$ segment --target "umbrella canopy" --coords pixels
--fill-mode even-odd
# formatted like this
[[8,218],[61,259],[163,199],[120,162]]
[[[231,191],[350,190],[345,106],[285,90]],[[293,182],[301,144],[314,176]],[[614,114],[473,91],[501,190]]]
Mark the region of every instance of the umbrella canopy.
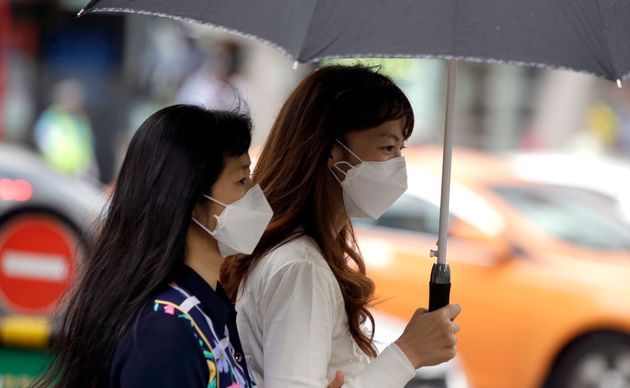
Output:
[[489,62],[489,61],[566,69],[590,73],[609,80],[620,80],[630,75],[630,0],[403,0],[229,0],[92,0],[82,12],[126,12],[156,15],[207,24],[270,43],[298,62],[309,62],[338,57],[434,57]]

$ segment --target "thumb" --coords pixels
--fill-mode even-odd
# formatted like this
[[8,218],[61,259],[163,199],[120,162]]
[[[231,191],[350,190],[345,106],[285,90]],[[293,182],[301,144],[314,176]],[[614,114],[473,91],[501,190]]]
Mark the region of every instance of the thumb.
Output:
[[332,380],[328,386],[328,388],[341,388],[341,387],[344,383],[345,378],[343,373],[341,370],[337,370],[334,379]]
[[429,312],[428,311],[428,310],[424,308],[417,308],[414,313],[413,315],[414,317],[417,316],[423,315]]

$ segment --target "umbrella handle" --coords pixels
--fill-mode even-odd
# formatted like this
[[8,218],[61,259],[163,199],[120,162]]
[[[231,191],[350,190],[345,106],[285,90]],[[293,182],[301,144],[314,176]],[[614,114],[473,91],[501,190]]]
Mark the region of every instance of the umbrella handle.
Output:
[[451,284],[450,268],[448,264],[435,263],[432,268],[431,277],[429,284],[429,312],[434,311],[449,304]]

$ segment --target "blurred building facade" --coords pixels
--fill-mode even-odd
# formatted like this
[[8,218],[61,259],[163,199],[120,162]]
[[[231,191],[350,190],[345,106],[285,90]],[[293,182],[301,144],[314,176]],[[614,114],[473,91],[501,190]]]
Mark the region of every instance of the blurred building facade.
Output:
[[[96,157],[102,182],[109,182],[113,179],[130,136],[144,118],[159,107],[177,102],[200,103],[212,108],[231,108],[229,103],[220,106],[208,103],[207,99],[186,96],[185,84],[194,84],[193,76],[208,70],[208,75],[226,63],[218,47],[230,46],[239,52],[238,72],[230,82],[239,90],[230,90],[223,99],[237,101],[253,115],[255,126],[255,143],[261,143],[265,136],[264,128],[268,128],[286,95],[310,66],[302,66],[296,71],[291,70],[292,62],[270,48],[210,30],[206,27],[141,16],[100,15],[75,18],[82,1],[14,1],[0,0],[0,139],[36,149],[35,130],[38,117],[53,103],[54,86],[64,80],[72,80],[85,90],[84,108],[92,127]],[[201,80],[209,89],[218,78]]]
[[[76,19],[76,13],[84,1],[72,0],[42,1],[0,0],[0,138],[33,147],[36,120],[51,103],[53,86],[61,80],[72,79],[85,89],[85,111],[92,126],[96,159],[102,181],[109,182],[114,176],[130,135],[144,118],[159,107],[179,101],[201,103],[220,109],[238,105],[252,114],[255,126],[254,143],[261,144],[284,98],[312,65],[300,65],[297,70],[292,70],[292,61],[267,46],[215,31],[207,27],[145,16],[127,15],[90,15]],[[516,149],[579,149],[630,157],[630,86],[620,89],[611,84],[588,75],[494,64],[463,63],[458,63],[455,128],[455,144],[493,151]],[[443,61],[415,59],[371,60],[401,84],[414,106],[418,122],[411,143],[440,142],[444,117],[445,67]],[[224,85],[237,87],[238,93]]]

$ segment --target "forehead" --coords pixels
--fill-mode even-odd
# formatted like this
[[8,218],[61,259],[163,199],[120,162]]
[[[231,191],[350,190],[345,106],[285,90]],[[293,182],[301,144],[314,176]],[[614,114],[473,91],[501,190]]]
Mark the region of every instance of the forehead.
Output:
[[226,158],[224,171],[227,173],[237,173],[241,171],[250,167],[251,161],[248,153],[246,152],[240,156],[234,157],[228,157]]
[[403,119],[396,119],[398,120],[387,121],[376,127],[360,131],[352,132],[347,135],[354,137],[358,140],[375,141],[381,138],[384,139],[391,139],[400,141],[404,141],[404,132]]

